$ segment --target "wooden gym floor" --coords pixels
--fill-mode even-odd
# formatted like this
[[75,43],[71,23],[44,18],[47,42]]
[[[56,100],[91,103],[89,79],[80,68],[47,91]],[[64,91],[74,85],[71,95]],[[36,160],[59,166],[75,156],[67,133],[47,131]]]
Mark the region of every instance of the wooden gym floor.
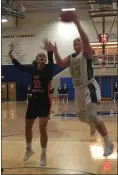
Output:
[[[116,123],[117,114],[109,115],[102,115],[100,116],[104,121],[108,129],[110,135],[115,145],[114,153],[110,156],[106,158],[102,157],[103,151],[103,142],[101,138],[97,132],[94,137],[91,137],[89,133],[89,127],[85,124],[82,123],[75,117],[60,116],[60,113],[69,113],[73,114],[75,112],[73,102],[69,102],[69,107],[65,106],[62,106],[57,103],[53,105],[52,110],[52,115],[48,125],[48,136],[49,136],[47,152],[47,166],[43,168],[39,167],[40,149],[40,138],[38,130],[38,117],[35,122],[33,130],[34,130],[33,147],[35,153],[29,161],[23,163],[23,158],[25,150],[24,127],[24,118],[27,106],[25,102],[3,102],[2,105],[2,167],[4,170],[3,174],[85,174],[89,173],[98,174],[117,174],[117,121]],[[98,111],[110,111],[112,106],[112,102],[104,102],[98,107]],[[115,108],[116,111],[116,105]]]

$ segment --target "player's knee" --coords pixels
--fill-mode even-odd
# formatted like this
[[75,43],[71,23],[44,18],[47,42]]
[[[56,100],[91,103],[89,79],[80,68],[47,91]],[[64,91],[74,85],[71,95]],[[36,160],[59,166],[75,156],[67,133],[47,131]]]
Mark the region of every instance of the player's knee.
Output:
[[25,126],[25,130],[29,132],[32,131],[32,125],[30,123],[26,123]]
[[105,123],[100,119],[97,117],[96,121],[94,122],[96,126],[103,124]]
[[43,135],[47,133],[47,123],[43,122],[44,123],[40,123],[39,128],[40,134]]
[[79,111],[81,112],[77,112],[79,113],[77,114],[80,121],[86,123],[88,123],[87,118],[87,116],[86,111]]
[[33,124],[35,120],[36,119],[26,119],[25,122],[25,130],[30,130],[28,131],[32,130]]
[[90,113],[89,111],[88,117],[90,122],[94,123],[96,126],[100,124],[101,122],[102,124],[102,120],[97,116],[97,112],[91,111]]

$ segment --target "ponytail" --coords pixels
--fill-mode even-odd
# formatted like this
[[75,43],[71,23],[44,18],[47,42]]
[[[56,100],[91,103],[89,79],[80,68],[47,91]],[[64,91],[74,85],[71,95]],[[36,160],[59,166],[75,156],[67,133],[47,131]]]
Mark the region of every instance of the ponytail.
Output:
[[32,64],[34,65],[38,64],[36,62],[36,60],[33,60]]

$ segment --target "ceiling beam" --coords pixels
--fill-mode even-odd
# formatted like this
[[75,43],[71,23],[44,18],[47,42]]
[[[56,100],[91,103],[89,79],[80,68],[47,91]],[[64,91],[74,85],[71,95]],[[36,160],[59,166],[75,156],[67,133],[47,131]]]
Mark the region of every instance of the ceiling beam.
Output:
[[90,14],[91,18],[104,17],[102,16],[106,17],[109,17],[118,16],[117,14],[94,14],[96,15],[91,15]]
[[90,10],[89,13],[93,13],[104,12],[118,12],[118,10],[112,9],[109,9],[105,10]]
[[[103,0],[103,2],[91,1],[84,3],[87,4],[110,4],[108,3],[107,3]],[[112,0],[112,4],[114,2],[118,3],[118,0]]]

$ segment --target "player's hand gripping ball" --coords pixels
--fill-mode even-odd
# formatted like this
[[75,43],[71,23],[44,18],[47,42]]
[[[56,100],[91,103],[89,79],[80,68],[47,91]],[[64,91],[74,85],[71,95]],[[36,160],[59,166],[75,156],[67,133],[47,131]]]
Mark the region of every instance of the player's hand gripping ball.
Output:
[[76,12],[74,11],[62,11],[60,14],[60,19],[61,21],[69,23],[70,22],[74,22],[77,18]]

